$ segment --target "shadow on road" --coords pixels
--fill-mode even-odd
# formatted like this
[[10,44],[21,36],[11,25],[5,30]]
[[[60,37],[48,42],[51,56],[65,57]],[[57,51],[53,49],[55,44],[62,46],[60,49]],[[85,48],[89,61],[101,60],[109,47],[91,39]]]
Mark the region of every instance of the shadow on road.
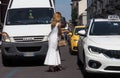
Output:
[[17,60],[10,61],[8,65],[5,67],[25,67],[38,66],[43,66],[44,64],[43,65],[44,61],[43,59],[31,59],[27,60],[29,59],[25,60],[21,59],[23,60],[18,59],[20,60],[17,59]]

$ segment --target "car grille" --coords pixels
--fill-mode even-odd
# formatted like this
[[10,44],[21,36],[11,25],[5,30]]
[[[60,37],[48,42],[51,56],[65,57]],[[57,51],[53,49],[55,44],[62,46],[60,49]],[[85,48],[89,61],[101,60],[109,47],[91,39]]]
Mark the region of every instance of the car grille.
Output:
[[30,41],[35,42],[39,42],[43,40],[44,36],[21,36],[17,37],[13,37],[16,43],[17,42],[32,42]]
[[101,53],[103,53],[103,54],[111,58],[115,58],[120,59],[120,50],[108,50]]
[[116,71],[120,71],[120,66],[109,66],[104,69],[106,70],[111,70]]

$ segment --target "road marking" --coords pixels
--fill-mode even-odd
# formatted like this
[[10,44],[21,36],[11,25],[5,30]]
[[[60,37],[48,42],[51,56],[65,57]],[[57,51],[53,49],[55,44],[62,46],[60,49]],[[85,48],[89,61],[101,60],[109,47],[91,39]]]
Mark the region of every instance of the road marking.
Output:
[[15,68],[8,73],[4,78],[11,78],[20,68],[17,67]]

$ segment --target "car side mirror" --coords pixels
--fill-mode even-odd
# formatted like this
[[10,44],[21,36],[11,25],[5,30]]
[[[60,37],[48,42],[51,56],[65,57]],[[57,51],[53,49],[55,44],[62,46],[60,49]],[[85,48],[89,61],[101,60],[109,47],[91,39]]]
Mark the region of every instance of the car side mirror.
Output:
[[82,36],[86,36],[86,31],[84,30],[80,30],[79,32],[78,30],[78,34]]

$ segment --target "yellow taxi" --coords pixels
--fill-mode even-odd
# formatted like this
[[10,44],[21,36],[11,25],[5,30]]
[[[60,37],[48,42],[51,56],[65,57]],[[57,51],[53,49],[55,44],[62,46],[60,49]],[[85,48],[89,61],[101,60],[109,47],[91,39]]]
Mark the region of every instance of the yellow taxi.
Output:
[[80,37],[80,35],[78,35],[78,31],[84,29],[86,27],[84,26],[75,26],[72,32],[70,32],[67,34],[71,37],[69,37],[70,46],[70,50],[72,54],[74,52],[75,54],[78,50],[78,41]]

